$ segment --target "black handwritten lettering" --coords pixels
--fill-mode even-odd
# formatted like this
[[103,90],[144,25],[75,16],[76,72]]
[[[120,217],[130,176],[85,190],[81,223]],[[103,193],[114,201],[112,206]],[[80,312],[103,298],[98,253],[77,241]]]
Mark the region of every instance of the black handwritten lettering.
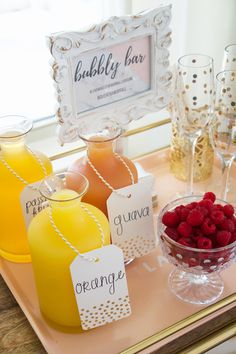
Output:
[[146,55],[138,54],[132,55],[133,47],[131,46],[130,45],[126,53],[125,60],[125,66],[130,66],[128,65],[134,64],[143,63],[144,59],[145,61]]
[[110,295],[114,295],[116,290],[115,283],[124,278],[125,274],[121,269],[116,275],[114,272],[107,275],[102,275],[93,279],[89,282],[87,281],[77,282],[75,286],[75,290],[78,295],[82,293],[85,293],[89,291],[98,289],[99,288],[108,287],[108,290]]
[[120,236],[123,234],[123,228],[121,215],[119,215],[114,218],[114,222],[115,226],[119,226],[117,228],[117,235]]
[[75,72],[74,79],[75,82],[80,81],[81,77],[81,74],[79,73],[81,69],[82,65],[82,61],[80,59],[77,64]]
[[46,198],[42,196],[38,196],[40,197],[35,197],[34,199],[28,200],[25,203],[25,211],[27,215],[32,214],[34,216],[48,205],[41,205],[46,202]]
[[82,292],[82,287],[81,283],[77,283],[75,289],[76,293],[79,294]]
[[79,60],[76,66],[74,77],[74,81],[78,83],[81,79],[85,79],[87,77],[91,77],[89,78],[95,77],[95,76],[104,74],[111,77],[113,80],[116,76],[118,69],[121,64],[122,63],[113,61],[113,56],[110,52],[106,59],[106,57],[104,53],[99,58],[95,55],[92,60],[89,69],[83,69],[83,64],[82,60]]
[[99,61],[98,68],[98,73],[99,75],[103,74],[105,69],[103,65],[103,64],[105,60],[105,56],[106,55],[102,54]]
[[91,283],[91,287],[93,290],[97,288],[98,286],[98,278],[96,278],[92,280]]
[[115,275],[116,274],[112,273],[110,275],[109,273],[108,279],[108,283],[112,285],[109,287],[109,292],[112,296],[114,294],[115,288]]
[[146,217],[150,215],[150,209],[147,205],[147,207],[141,208],[139,211],[138,209],[136,210],[130,211],[125,214],[119,215],[116,216],[113,221],[114,225],[117,226],[116,231],[117,235],[120,236],[123,234],[123,228],[124,230],[123,223],[127,223],[136,221]]
[[85,292],[89,290],[91,290],[91,288],[89,282],[85,281],[83,283],[83,292]]

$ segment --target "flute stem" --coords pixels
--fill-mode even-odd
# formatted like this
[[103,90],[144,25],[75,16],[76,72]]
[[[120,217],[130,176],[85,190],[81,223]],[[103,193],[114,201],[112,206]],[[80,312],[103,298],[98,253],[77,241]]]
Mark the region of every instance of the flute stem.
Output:
[[193,193],[193,185],[194,167],[194,163],[195,149],[198,138],[198,136],[192,136],[194,137],[189,137],[189,158],[188,169],[187,188],[187,195],[192,195]]
[[234,157],[230,158],[232,159],[226,160],[223,159],[222,168],[222,184],[221,195],[221,199],[227,201],[228,188],[230,172],[233,161],[234,161]]

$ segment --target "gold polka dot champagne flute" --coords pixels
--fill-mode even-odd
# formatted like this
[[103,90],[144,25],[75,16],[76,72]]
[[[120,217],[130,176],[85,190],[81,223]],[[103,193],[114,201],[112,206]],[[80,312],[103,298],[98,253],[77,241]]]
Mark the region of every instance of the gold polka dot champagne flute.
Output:
[[176,81],[176,91],[178,116],[176,121],[179,132],[182,136],[186,137],[189,143],[189,150],[187,168],[187,189],[184,195],[193,195],[193,180],[194,158],[195,149],[198,138],[202,135],[212,118],[214,106],[214,84],[213,63],[213,59],[208,56],[200,54],[191,54],[181,57],[178,61],[178,69]]
[[223,61],[222,70],[236,70],[236,44],[231,44],[227,46],[226,45],[224,52],[224,56]]
[[[236,71],[225,70],[217,74],[216,79],[216,107],[214,119],[210,131],[210,135],[213,147],[215,151],[222,161],[222,172],[223,180],[221,184],[222,188],[221,193],[221,199],[229,201],[229,190],[228,186],[231,167],[233,162],[236,157]],[[235,202],[234,200],[230,200],[230,202]]]

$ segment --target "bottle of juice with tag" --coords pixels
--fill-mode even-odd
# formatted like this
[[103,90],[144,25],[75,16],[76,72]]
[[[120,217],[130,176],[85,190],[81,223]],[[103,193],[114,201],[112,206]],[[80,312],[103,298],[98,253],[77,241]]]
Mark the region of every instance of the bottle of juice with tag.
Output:
[[[15,262],[27,262],[31,261],[28,243],[26,226],[24,220],[22,208],[20,201],[21,194],[28,184],[41,180],[52,172],[52,167],[48,158],[39,152],[34,152],[29,149],[25,143],[25,138],[27,134],[32,128],[32,122],[27,118],[20,116],[5,116],[0,118],[0,194],[3,201],[0,206],[1,223],[0,244],[0,255],[6,259]],[[29,201],[36,214],[39,200],[31,200],[29,195]]]
[[52,326],[64,331],[72,332],[81,329],[81,323],[71,278],[70,270],[70,266],[75,257],[80,253],[82,254],[101,247],[110,243],[110,233],[108,221],[106,217],[100,210],[93,206],[86,203],[81,203],[81,197],[85,194],[88,189],[88,180],[82,175],[68,172],[50,176],[45,179],[40,186],[40,192],[49,201],[49,206],[43,210],[32,220],[28,230],[28,234],[36,285],[40,306],[41,312],[45,318]]
[[107,215],[107,209],[106,202],[113,190],[125,187],[134,183],[137,183],[138,177],[136,168],[133,162],[126,157],[118,155],[114,150],[114,144],[120,136],[122,131],[120,125],[116,122],[105,117],[104,119],[94,120],[89,119],[80,123],[78,131],[80,138],[87,144],[87,156],[76,161],[69,167],[69,171],[81,173],[87,177],[89,181],[89,188],[86,194],[83,198],[84,201],[96,206]]

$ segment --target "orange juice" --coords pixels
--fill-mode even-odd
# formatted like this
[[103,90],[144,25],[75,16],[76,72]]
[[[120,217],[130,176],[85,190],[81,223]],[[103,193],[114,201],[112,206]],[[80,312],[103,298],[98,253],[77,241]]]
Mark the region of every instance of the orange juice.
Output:
[[[29,249],[27,237],[27,233],[20,203],[20,194],[26,186],[15,176],[14,176],[0,160],[0,193],[2,200],[0,207],[1,223],[0,246],[0,255],[8,260],[16,262],[26,262],[30,261]],[[14,171],[26,181],[30,183],[38,181],[45,178],[42,167],[37,160],[26,147],[22,133],[23,132],[17,130],[6,132],[2,136],[0,128],[0,138],[1,156]],[[51,163],[47,157],[40,153],[36,153],[46,168],[47,174],[51,174],[52,168]]]
[[[39,213],[31,222],[28,231],[34,273],[41,311],[45,318],[54,326],[64,331],[71,331],[80,326],[80,320],[73,288],[69,267],[73,260],[78,255],[60,237],[53,228],[49,218],[49,207]],[[64,188],[64,185],[59,187],[57,191],[50,196],[51,213],[54,223],[66,239],[81,253],[87,252],[102,246],[102,237],[100,232],[96,223],[81,206],[86,206],[89,210],[95,216],[102,228],[104,235],[104,244],[108,245],[110,242],[110,234],[108,222],[104,214],[99,210],[93,206],[80,202],[81,195],[74,191]]]
[[[120,127],[113,124],[112,122],[111,127],[112,129],[106,135],[101,132],[101,134],[86,135],[86,132],[83,131],[80,136],[87,143],[87,155],[93,165],[103,178],[115,189],[121,188],[131,184],[132,180],[129,172],[127,168],[120,159],[115,156],[114,151],[113,144],[115,140],[121,133]],[[89,187],[88,191],[82,200],[96,206],[107,215],[107,209],[106,202],[112,191],[104,183],[96,174],[87,161],[86,158],[81,158],[73,163],[68,170],[81,173],[87,177],[89,181]],[[122,155],[123,162],[125,162],[133,176],[134,183],[136,183],[138,179],[136,168],[132,161]],[[92,130],[97,128],[92,126]],[[82,125],[80,129],[84,129]]]

